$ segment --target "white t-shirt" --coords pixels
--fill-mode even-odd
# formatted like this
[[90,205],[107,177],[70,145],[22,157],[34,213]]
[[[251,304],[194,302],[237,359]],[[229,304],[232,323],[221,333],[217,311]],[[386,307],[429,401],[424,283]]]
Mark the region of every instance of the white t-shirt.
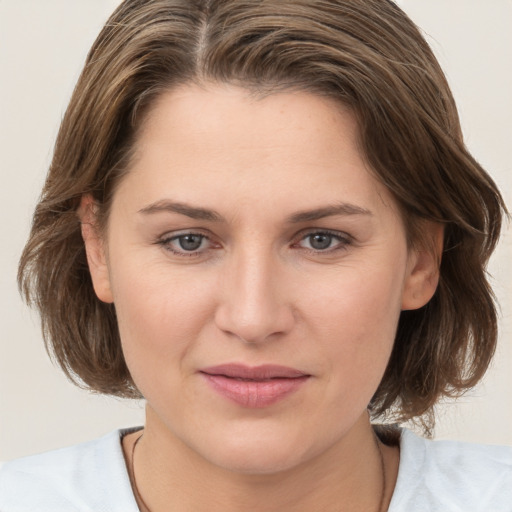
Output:
[[[139,512],[133,495],[121,447],[121,437],[137,429],[115,431],[97,440],[39,455],[27,457],[6,463],[0,469],[0,512]],[[488,446],[449,441],[431,441],[423,439],[404,429],[401,434],[399,475],[388,512],[512,512],[512,447]]]

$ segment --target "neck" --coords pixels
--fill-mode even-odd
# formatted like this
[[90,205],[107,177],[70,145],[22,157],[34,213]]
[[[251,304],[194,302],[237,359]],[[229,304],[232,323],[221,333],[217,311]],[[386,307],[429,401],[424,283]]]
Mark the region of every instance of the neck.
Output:
[[[151,512],[157,512],[178,506],[184,512],[202,510],[229,512],[242,510],[264,512],[302,512],[314,510],[320,512],[362,512],[387,510],[396,478],[398,463],[398,450],[381,445],[376,438],[367,416],[361,418],[356,425],[343,439],[322,453],[290,468],[270,473],[258,474],[247,472],[238,472],[220,467],[204,459],[172,435],[158,423],[152,421],[150,412],[146,428],[137,446],[134,471],[138,492]],[[124,447],[128,454],[134,440],[141,434],[136,432]]]

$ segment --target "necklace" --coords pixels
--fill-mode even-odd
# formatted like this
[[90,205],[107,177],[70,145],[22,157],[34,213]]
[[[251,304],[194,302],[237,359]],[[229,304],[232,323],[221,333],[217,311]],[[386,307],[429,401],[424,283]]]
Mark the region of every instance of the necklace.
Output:
[[[129,471],[131,476],[132,484],[136,499],[143,507],[143,512],[151,512],[151,509],[147,506],[138,489],[134,469],[134,458],[136,446],[143,436],[143,431],[140,436],[135,441],[132,447]],[[379,456],[382,479],[382,485],[380,498],[377,512],[384,512],[384,504],[387,484],[384,458],[380,444],[380,441],[375,433],[374,434],[375,443]]]
[[377,435],[374,430],[374,437],[376,445],[379,455],[381,469],[382,481],[382,486],[381,490],[380,501],[378,509],[377,508],[378,512],[384,512],[384,506],[386,491],[387,484],[386,479],[386,471],[384,458],[380,444],[381,443]]
[[134,491],[136,499],[142,506],[144,510],[141,512],[151,512],[150,508],[146,504],[141,495],[138,489],[134,469],[134,461],[135,449],[138,443],[145,433],[143,431],[140,436],[136,439],[132,447],[131,455],[130,468],[130,472]]

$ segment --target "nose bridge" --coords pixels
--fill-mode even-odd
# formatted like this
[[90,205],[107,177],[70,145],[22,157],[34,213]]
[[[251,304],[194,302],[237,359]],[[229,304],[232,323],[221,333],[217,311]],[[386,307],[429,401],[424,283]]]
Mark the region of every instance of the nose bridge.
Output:
[[217,312],[217,324],[223,331],[231,333],[247,342],[254,342],[263,341],[273,334],[283,333],[290,329],[293,316],[291,305],[286,302],[286,292],[280,267],[279,259],[270,248],[261,243],[254,243],[233,252],[229,259],[222,280],[222,300]]

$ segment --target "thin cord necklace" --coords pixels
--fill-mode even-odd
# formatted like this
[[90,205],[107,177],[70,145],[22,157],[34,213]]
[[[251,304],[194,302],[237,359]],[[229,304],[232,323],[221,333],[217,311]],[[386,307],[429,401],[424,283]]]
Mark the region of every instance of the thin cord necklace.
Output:
[[380,512],[385,512],[384,505],[386,493],[387,484],[386,477],[386,471],[384,458],[380,444],[380,440],[374,430],[374,437],[379,455],[380,463],[381,467],[382,483],[381,493],[379,506],[377,510]]
[[135,449],[138,443],[145,433],[143,431],[140,436],[136,439],[132,447],[131,456],[130,471],[132,479],[133,488],[135,495],[136,499],[142,506],[144,510],[141,512],[151,512],[151,509],[147,505],[143,499],[139,491],[137,486],[134,468],[134,461]]
[[[134,491],[136,499],[142,506],[144,510],[140,512],[151,512],[151,510],[145,502],[138,489],[134,469],[134,460],[135,450],[138,443],[145,433],[143,431],[140,436],[135,440],[131,451],[130,472]],[[385,491],[387,486],[386,477],[385,464],[383,454],[380,446],[380,442],[376,434],[374,434],[375,441],[380,461],[382,480],[382,486],[379,506],[376,512],[384,512]]]

